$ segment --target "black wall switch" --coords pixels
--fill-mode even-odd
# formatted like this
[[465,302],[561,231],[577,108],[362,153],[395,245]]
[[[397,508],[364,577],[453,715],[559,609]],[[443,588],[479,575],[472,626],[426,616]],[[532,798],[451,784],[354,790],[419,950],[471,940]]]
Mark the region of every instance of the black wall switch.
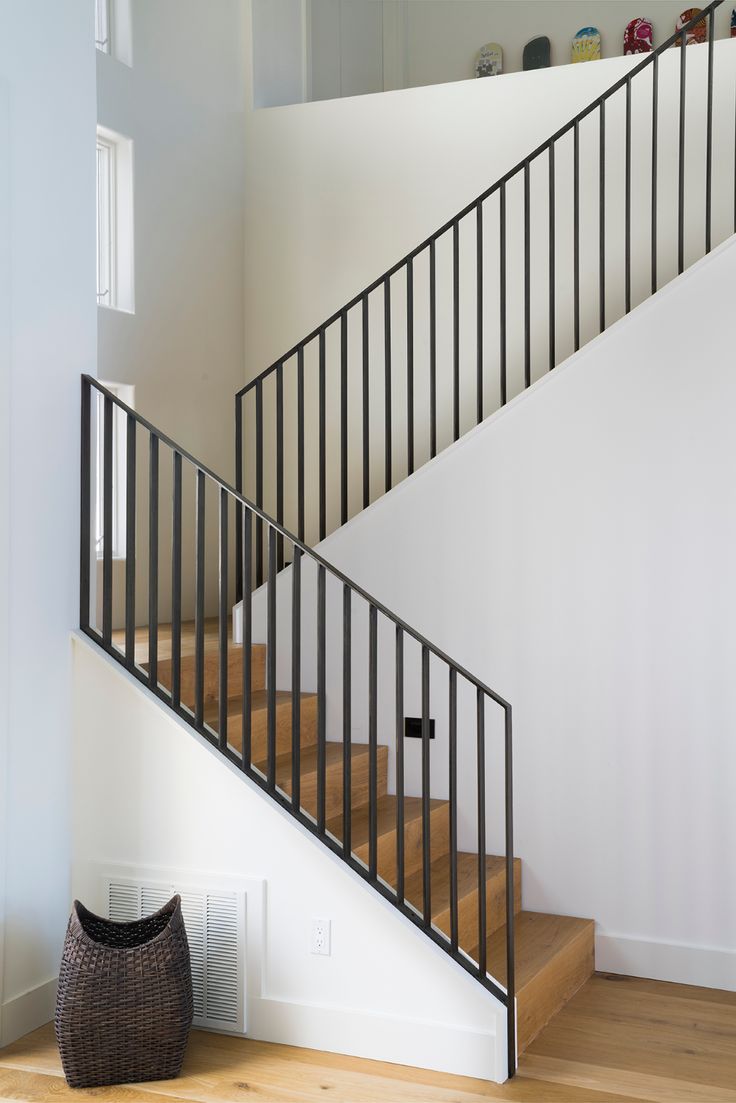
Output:
[[[405,717],[405,737],[422,739],[422,721],[420,717]],[[429,735],[430,739],[435,739],[435,730],[434,732],[435,723],[434,719],[429,719]]]

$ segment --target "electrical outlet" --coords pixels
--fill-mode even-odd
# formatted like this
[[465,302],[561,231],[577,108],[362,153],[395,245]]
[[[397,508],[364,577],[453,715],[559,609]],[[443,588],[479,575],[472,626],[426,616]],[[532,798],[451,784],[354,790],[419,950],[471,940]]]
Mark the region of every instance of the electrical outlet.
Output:
[[312,954],[329,956],[331,953],[331,921],[328,919],[314,918],[312,924],[311,949]]

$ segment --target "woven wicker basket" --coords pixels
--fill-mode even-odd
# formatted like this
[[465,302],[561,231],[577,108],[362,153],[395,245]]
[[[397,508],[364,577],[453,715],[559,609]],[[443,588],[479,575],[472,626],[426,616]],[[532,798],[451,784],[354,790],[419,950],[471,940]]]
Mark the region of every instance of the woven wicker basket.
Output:
[[67,931],[60,970],[55,1020],[56,1035],[67,1082],[72,1088],[173,1078],[180,1072],[193,1016],[193,1000],[189,950],[178,895],[155,913],[136,922],[118,923],[95,916],[75,900]]

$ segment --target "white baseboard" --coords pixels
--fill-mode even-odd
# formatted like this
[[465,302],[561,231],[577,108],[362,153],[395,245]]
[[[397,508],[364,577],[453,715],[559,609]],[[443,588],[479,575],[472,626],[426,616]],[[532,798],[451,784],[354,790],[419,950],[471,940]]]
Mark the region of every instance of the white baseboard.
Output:
[[52,1020],[54,1015],[57,986],[57,978],[53,978],[4,1003],[1,1010],[0,1021],[2,1025],[2,1034],[0,1038],[0,1045],[5,1046]]
[[410,1019],[318,1004],[305,1004],[268,997],[261,997],[249,1002],[249,1037],[264,1041],[314,1049],[499,1082],[499,1070],[506,1070],[505,1037],[445,1023]]
[[599,934],[596,938],[596,967],[599,971],[622,974],[732,991],[736,991],[736,951],[667,942],[641,940],[615,934]]

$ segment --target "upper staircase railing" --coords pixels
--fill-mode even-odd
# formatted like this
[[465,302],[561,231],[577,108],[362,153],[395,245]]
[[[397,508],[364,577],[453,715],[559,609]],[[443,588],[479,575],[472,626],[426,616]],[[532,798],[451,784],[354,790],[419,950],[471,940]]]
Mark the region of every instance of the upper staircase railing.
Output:
[[[735,230],[733,65],[714,66],[715,14],[723,0],[715,0],[446,223],[242,388],[236,396],[236,486],[308,544],[320,540],[572,353]],[[264,581],[264,532],[259,523],[255,568],[256,583]],[[699,33],[708,43],[669,52]],[[279,541],[279,567],[286,561]]]
[[[507,1009],[508,1074],[513,1075],[516,1063],[514,960],[515,889],[512,793],[512,713],[508,702],[247,499],[93,378],[83,375],[81,417],[80,629],[138,680],[490,991]],[[380,839],[395,838],[395,847],[379,846],[378,738],[396,733],[391,772],[395,797],[395,835],[382,822]],[[458,853],[477,848],[477,905],[469,920],[478,944],[474,957],[462,947],[459,932],[470,924],[466,909],[459,913]],[[505,895],[498,909],[486,890],[486,860],[490,842],[505,859]],[[421,714],[421,759],[418,777],[404,753],[404,715],[413,709]],[[367,796],[356,809],[355,794],[362,784],[352,776],[356,729],[368,734]],[[261,605],[252,587],[256,525],[265,529],[267,553],[265,599]],[[242,647],[234,648],[229,627],[234,579],[244,578]],[[500,928],[504,947],[495,972],[503,970],[505,983],[487,972],[487,936]],[[303,691],[316,689],[316,732],[302,730]],[[440,929],[433,921],[433,889],[449,897],[449,930]],[[302,790],[302,759],[316,748],[316,793]],[[435,841],[448,856],[448,882],[436,883]],[[291,578],[277,577],[279,542],[293,555]],[[411,834],[405,821],[405,800],[410,794],[422,803]],[[432,765],[430,746],[435,722],[448,753]],[[254,645],[265,643],[265,667],[257,693]],[[475,781],[475,800],[458,796],[459,776]],[[355,814],[367,815],[362,848],[353,839]],[[328,701],[328,675],[335,668],[340,684]],[[327,786],[328,767],[334,772],[339,744],[337,760],[339,784]],[[448,795],[438,822],[437,789]],[[233,556],[233,516],[240,550]],[[283,769],[283,754],[291,755],[287,774]],[[291,710],[284,730],[283,707]]]

